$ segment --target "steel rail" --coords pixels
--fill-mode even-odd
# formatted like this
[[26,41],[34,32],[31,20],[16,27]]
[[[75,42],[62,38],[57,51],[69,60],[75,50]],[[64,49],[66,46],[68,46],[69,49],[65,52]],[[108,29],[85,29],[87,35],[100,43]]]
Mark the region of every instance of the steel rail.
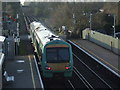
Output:
[[84,84],[89,90],[94,90],[93,86],[91,85],[90,84],[79,71],[74,67],[73,66],[74,70],[75,73],[78,77]]
[[33,56],[34,58],[34,60],[36,67],[39,78],[40,83],[42,90],[44,90],[44,87],[42,79],[38,68],[37,62],[35,56]]
[[71,82],[70,80],[67,80],[70,85],[71,86],[73,90],[75,90],[75,88]]
[[74,56],[86,67],[96,76],[105,84],[111,89],[113,88],[104,80],[97,74],[87,65],[81,60],[73,53]]

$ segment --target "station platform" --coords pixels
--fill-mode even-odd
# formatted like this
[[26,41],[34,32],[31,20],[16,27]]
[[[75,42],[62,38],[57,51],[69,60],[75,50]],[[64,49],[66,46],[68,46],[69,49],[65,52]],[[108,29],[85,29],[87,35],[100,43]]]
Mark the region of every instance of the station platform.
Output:
[[76,46],[78,46],[84,50],[85,53],[86,51],[88,55],[89,54],[93,59],[94,57],[94,61],[95,60],[99,63],[101,64],[108,69],[113,73],[119,77],[120,79],[120,61],[119,60],[120,56],[114,53],[109,50],[102,47],[94,43],[87,40],[80,39],[78,40],[69,40],[72,41],[74,43],[75,43]]
[[32,89],[41,88],[42,90],[44,89],[41,77],[37,67],[36,67],[37,65],[35,60],[35,56],[33,55],[27,55],[25,56],[16,56],[14,60],[10,59],[12,60],[8,59],[5,59],[4,64],[5,71],[7,71],[8,75],[9,76],[13,76],[14,78],[14,80],[12,81],[7,82],[4,76],[3,77],[3,90],[9,88],[34,88]]

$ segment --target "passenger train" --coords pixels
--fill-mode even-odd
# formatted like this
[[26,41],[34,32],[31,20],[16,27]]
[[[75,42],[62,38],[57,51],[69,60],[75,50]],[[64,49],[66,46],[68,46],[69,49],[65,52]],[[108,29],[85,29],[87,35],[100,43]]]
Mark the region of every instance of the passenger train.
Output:
[[35,22],[30,23],[30,31],[31,39],[38,57],[41,57],[40,62],[42,73],[43,76],[47,78],[51,78],[57,75],[57,76],[62,75],[64,77],[72,77],[73,67],[73,63],[72,48],[70,44],[59,38],[60,37],[56,35],[51,32],[50,29],[49,29],[42,24],[42,23],[34,21]]

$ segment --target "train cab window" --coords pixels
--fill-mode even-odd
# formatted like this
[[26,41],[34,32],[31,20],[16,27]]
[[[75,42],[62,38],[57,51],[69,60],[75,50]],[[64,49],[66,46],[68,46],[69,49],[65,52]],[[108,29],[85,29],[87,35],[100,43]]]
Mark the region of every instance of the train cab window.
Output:
[[69,48],[47,48],[46,52],[46,56],[47,62],[55,63],[56,62],[68,62],[70,57],[69,52]]
[[50,48],[46,50],[48,51],[46,52],[47,54],[46,53],[47,57],[47,61],[49,62],[58,60],[57,59],[57,49]]
[[58,51],[58,56],[59,60],[64,61],[69,61],[69,48],[60,48]]

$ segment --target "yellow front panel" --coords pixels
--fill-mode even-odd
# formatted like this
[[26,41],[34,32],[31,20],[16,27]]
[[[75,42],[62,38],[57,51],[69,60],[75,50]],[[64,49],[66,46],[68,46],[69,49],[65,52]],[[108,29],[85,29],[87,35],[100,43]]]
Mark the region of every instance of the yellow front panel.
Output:
[[66,66],[68,66],[69,63],[48,63],[48,67],[49,65],[51,67],[53,71],[64,71]]
[[53,45],[49,45],[45,48],[49,48],[62,47],[70,47],[68,45],[60,44],[51,44]]

